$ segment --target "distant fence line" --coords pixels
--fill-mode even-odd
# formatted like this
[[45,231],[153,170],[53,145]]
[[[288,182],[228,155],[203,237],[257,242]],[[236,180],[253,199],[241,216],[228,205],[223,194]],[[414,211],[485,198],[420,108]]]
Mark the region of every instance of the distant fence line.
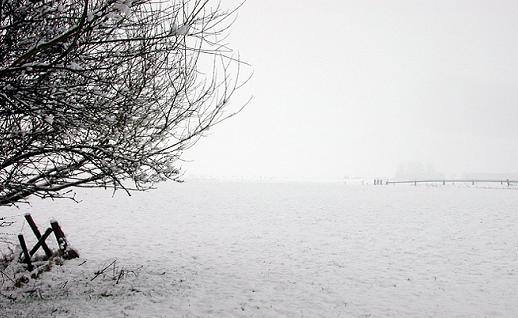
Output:
[[416,185],[419,183],[441,183],[444,185],[448,184],[463,183],[471,183],[473,186],[477,183],[499,183],[503,185],[511,186],[513,184],[518,184],[518,180],[512,180],[508,179],[502,180],[503,179],[498,180],[470,179],[445,179],[415,180],[406,180],[394,181],[379,179],[374,179],[374,185],[402,184],[412,184]]

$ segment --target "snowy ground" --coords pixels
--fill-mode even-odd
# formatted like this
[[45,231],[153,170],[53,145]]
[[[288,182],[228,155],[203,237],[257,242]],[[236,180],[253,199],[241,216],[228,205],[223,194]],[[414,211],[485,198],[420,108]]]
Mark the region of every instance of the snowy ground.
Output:
[[[55,267],[20,290],[1,292],[19,297],[14,302],[0,295],[0,315],[7,317],[282,317],[518,317],[518,190],[454,186],[349,186],[334,184],[191,183],[162,185],[158,191],[136,194],[129,198],[121,194],[112,199],[110,193],[96,190],[81,194],[82,203],[35,201],[30,209],[2,209],[2,215],[20,214],[29,210],[41,226],[52,216],[59,220],[69,239],[81,254],[80,258]],[[95,273],[117,259],[115,266],[92,281]],[[127,270],[118,283],[113,279],[122,269]],[[23,226],[20,220],[13,228],[16,233]],[[26,224],[22,231],[31,237]]]

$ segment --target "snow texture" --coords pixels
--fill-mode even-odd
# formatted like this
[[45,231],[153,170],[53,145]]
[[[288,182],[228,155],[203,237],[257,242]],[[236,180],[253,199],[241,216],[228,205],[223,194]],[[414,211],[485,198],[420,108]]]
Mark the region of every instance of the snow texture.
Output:
[[[31,210],[34,220],[41,225],[51,214],[57,217],[68,238],[84,258],[65,262],[12,293],[22,298],[13,303],[0,295],[0,315],[7,317],[27,316],[86,317],[508,317],[518,317],[518,212],[518,194],[515,189],[495,189],[459,186],[347,186],[335,184],[285,184],[192,182],[181,184],[165,184],[156,191],[136,194],[130,197],[95,190],[79,194],[84,202],[78,205],[68,201],[34,201]],[[115,266],[93,280],[96,273],[116,259]],[[116,284],[120,269],[126,269],[126,275]],[[30,238],[26,225],[23,233]],[[18,215],[20,210],[7,210]]]

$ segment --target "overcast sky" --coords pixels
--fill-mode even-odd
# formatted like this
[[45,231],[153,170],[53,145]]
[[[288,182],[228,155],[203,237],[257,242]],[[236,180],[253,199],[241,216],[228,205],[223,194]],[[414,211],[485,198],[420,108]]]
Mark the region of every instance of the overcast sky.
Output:
[[[418,163],[450,176],[476,172],[518,172],[518,80],[518,1],[481,0],[379,0],[335,1],[277,0],[248,0],[241,10],[231,32],[230,43],[254,69],[253,80],[240,92],[242,96],[253,95],[253,101],[242,113],[216,128],[192,150],[186,153],[184,168],[187,177],[198,176],[225,178],[299,180],[339,180],[346,176],[393,177],[400,166]],[[233,1],[223,1],[225,6]]]

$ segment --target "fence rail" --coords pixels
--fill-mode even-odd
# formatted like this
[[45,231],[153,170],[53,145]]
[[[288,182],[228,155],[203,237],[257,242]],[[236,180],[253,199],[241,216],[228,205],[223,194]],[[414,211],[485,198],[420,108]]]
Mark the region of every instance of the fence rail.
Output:
[[392,181],[386,180],[384,183],[382,180],[376,179],[374,183],[376,185],[386,184],[384,185],[393,184],[412,184],[416,185],[419,183],[441,183],[444,185],[448,183],[450,184],[461,183],[471,183],[473,186],[477,183],[499,183],[503,185],[511,186],[513,184],[518,184],[518,180],[502,179],[445,179],[441,180],[441,179],[417,180],[406,180]]

